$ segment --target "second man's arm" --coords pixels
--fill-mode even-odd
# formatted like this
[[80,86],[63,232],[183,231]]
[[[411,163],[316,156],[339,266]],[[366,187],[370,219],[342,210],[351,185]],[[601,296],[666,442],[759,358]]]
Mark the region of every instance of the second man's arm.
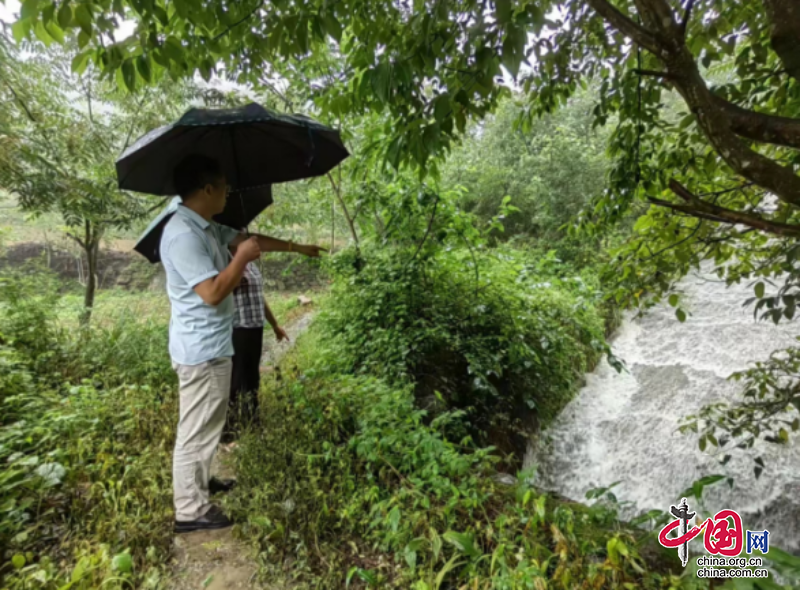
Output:
[[[327,252],[327,249],[314,245],[307,245],[295,244],[289,241],[282,240],[259,234],[250,234],[250,237],[257,239],[261,252],[296,252],[311,257],[319,257],[321,252]],[[231,245],[236,246],[249,238],[246,234],[242,233],[234,239]]]

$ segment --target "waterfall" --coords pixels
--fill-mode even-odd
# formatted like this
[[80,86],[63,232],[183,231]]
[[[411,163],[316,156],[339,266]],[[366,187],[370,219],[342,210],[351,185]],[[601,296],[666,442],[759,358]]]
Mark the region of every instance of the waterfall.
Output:
[[[604,361],[589,375],[585,386],[527,452],[525,466],[537,466],[536,485],[582,502],[588,490],[621,481],[613,490],[619,501],[633,502],[633,509],[623,511],[623,517],[651,509],[667,510],[680,501],[681,493],[703,475],[720,474],[735,478],[732,489],[724,480],[705,489],[702,506],[712,514],[726,507],[738,511],[750,530],[769,529],[771,544],[795,552],[800,551],[800,443],[793,432],[789,445],[777,445],[759,441],[752,449],[699,450],[697,436],[678,433],[680,419],[715,401],[741,399],[742,384],[726,380],[731,373],[747,368],[752,361],[767,359],[771,352],[799,343],[800,323],[753,320],[752,307],[742,308],[745,299],[752,296],[752,287],[742,284],[728,288],[712,274],[700,273],[685,278],[680,284],[690,316],[681,324],[667,304],[657,306],[636,320],[629,314],[611,344],[613,353],[626,362],[628,372],[618,373]],[[759,479],[755,477],[753,457],[762,456],[766,466]],[[723,467],[718,459],[729,453],[733,458]],[[697,499],[689,498],[689,504],[698,507]]]

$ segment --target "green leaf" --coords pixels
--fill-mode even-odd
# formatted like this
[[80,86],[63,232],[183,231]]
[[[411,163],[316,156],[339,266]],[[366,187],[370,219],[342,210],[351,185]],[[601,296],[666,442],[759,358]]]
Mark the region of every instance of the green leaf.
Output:
[[75,11],[75,18],[81,29],[87,36],[91,37],[93,32],[92,15],[86,4],[83,3],[78,5],[77,9]]
[[21,20],[16,22],[12,26],[12,35],[16,43],[19,43],[28,36],[31,26],[31,21],[25,20]]
[[64,29],[65,29],[71,26],[73,19],[73,10],[68,0],[63,0],[57,14],[57,20],[59,25]]
[[121,573],[130,573],[133,568],[133,563],[130,554],[126,553],[120,553],[115,556],[112,560],[112,569]]
[[90,35],[83,31],[78,34],[78,43],[79,49],[85,48],[91,40]]
[[309,48],[308,39],[308,21],[305,19],[299,19],[295,35],[297,52],[303,54],[307,53]]
[[498,23],[504,24],[511,20],[512,12],[512,5],[511,0],[495,0],[495,12]]
[[389,84],[391,72],[391,67],[385,63],[380,63],[371,73],[371,80],[373,89],[380,102],[385,103],[388,101],[389,93]]
[[26,563],[25,555],[20,554],[15,554],[12,559],[12,564],[15,569],[20,569],[24,567]]
[[684,117],[681,120],[678,127],[680,131],[687,128],[696,120],[693,114],[689,114]]
[[91,563],[89,558],[84,556],[78,562],[73,570],[70,578],[72,583],[78,582],[84,575],[87,569]]
[[132,60],[133,59],[126,59],[122,64],[122,72],[125,85],[130,92],[134,92],[136,87],[136,69]]
[[755,286],[755,293],[756,297],[761,298],[764,296],[765,288],[765,286],[763,282],[758,282]]
[[403,139],[399,136],[393,139],[389,146],[387,150],[387,161],[393,168],[397,169],[399,167],[401,152],[401,150]]
[[448,542],[452,545],[459,551],[470,557],[477,557],[481,555],[481,551],[475,546],[475,542],[473,536],[468,534],[460,533],[453,531],[447,531],[443,536],[444,540]]
[[675,313],[676,317],[677,317],[678,321],[682,323],[686,321],[686,314],[682,309],[678,308]]
[[179,16],[184,19],[188,18],[191,14],[192,8],[190,4],[187,0],[174,0],[175,9]]
[[45,29],[52,39],[61,44],[63,44],[65,40],[64,33],[62,29],[57,25],[55,21],[50,21],[45,27]]
[[401,513],[398,507],[396,505],[390,512],[388,516],[389,523],[391,528],[393,532],[397,532],[400,523],[401,517]]
[[33,19],[38,16],[38,6],[39,0],[26,0],[21,4],[20,16],[20,20],[24,20]]
[[404,548],[404,558],[409,567],[413,569],[416,567],[417,557],[417,552],[408,545]]
[[43,23],[41,20],[35,22],[33,29],[36,37],[47,47],[49,47],[53,40],[49,33],[47,32]]
[[669,297],[668,301],[670,306],[675,307],[677,306],[679,301],[679,297],[678,295],[673,293]]
[[332,13],[328,12],[323,17],[323,22],[327,33],[338,42],[340,42],[343,28],[341,24]]
[[435,588],[441,588],[443,583],[444,579],[450,571],[462,564],[455,561],[458,559],[459,555],[455,554],[444,566],[437,575],[435,582]]
[[434,116],[437,121],[441,123],[452,113],[452,106],[450,100],[449,95],[445,93],[437,96],[434,100]]
[[167,37],[164,47],[164,52],[167,57],[174,62],[181,63],[183,60],[183,48],[179,40],[173,36]]
[[149,84],[152,80],[152,73],[150,61],[147,55],[140,55],[137,59],[136,63],[137,69],[143,80],[144,80]]
[[166,11],[159,5],[154,5],[153,10],[154,14],[161,24],[165,27],[169,24],[169,17]]

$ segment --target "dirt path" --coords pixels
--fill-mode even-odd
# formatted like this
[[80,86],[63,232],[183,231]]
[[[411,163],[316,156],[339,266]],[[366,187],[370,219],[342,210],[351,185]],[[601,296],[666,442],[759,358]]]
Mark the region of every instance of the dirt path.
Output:
[[[256,580],[257,566],[254,560],[253,550],[247,543],[234,538],[231,528],[217,531],[200,531],[176,536],[174,541],[173,572],[170,588],[174,590],[240,590],[261,588],[268,590],[284,590],[285,586],[281,584],[262,585]],[[315,313],[310,309],[286,328],[291,342],[276,343],[270,331],[265,334],[264,353],[261,365],[268,369],[274,366],[291,348],[299,335],[309,327]],[[212,474],[220,478],[235,478],[232,454],[221,445],[212,464]]]
[[[257,568],[251,555],[253,550],[245,543],[232,537],[232,528],[213,531],[200,531],[188,534],[176,535],[174,543],[173,570],[173,578],[170,588],[177,590],[240,590],[261,587],[254,581]],[[231,477],[233,473],[231,454],[220,447],[212,466],[212,473],[221,478]]]

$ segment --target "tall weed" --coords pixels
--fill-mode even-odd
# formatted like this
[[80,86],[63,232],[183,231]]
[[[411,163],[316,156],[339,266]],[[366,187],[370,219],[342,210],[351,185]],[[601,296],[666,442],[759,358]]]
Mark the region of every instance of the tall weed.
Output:
[[173,375],[166,359],[166,323],[123,317],[97,328],[69,330],[58,320],[59,295],[50,276],[11,272],[0,275],[0,462],[5,466],[0,477],[0,577],[8,588],[78,588],[150,586],[161,584],[171,539],[170,459],[177,407]]

